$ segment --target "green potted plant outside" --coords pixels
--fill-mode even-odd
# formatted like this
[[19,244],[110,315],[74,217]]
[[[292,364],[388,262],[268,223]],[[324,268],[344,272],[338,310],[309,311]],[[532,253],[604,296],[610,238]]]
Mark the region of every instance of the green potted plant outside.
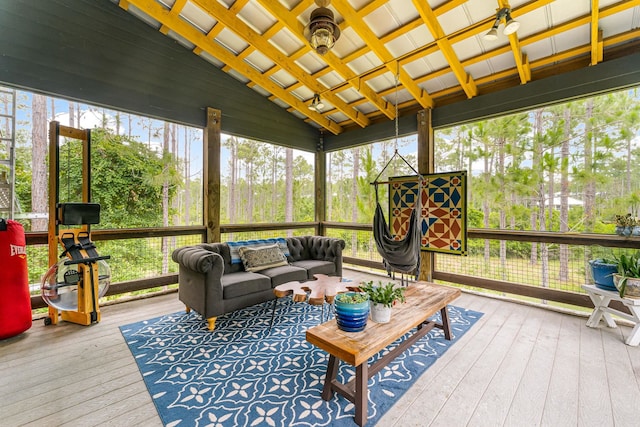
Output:
[[383,283],[379,280],[378,285],[373,285],[373,281],[363,282],[358,286],[360,290],[368,294],[370,302],[370,306],[371,319],[378,323],[386,323],[390,321],[392,306],[398,301],[405,302],[405,298],[404,294],[405,288],[396,286],[396,284],[392,282]]
[[625,215],[615,215],[615,230],[616,234],[623,236],[640,236],[640,221],[633,213],[629,213]]
[[619,292],[620,297],[635,298],[640,298],[640,251],[636,251],[631,255],[621,254],[617,259],[617,263],[618,273],[614,275],[614,282]]
[[591,275],[594,282],[595,286],[601,289],[616,291],[617,289],[614,284],[613,279],[614,274],[617,273],[618,269],[617,260],[613,257],[601,257],[588,261],[591,268]]

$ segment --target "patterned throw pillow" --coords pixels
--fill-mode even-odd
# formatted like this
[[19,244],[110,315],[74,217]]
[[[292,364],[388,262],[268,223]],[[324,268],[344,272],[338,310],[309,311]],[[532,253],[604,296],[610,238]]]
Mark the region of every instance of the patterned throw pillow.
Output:
[[277,238],[259,239],[252,240],[240,241],[232,241],[226,242],[229,247],[230,251],[231,259],[231,264],[240,264],[242,261],[238,252],[239,248],[244,246],[251,247],[259,247],[270,246],[277,243],[286,257],[290,255],[286,239],[281,237]]
[[239,248],[238,251],[243,264],[246,271],[254,272],[278,266],[288,265],[287,259],[281,250],[278,244],[273,244],[273,245],[257,247],[250,247],[244,246]]

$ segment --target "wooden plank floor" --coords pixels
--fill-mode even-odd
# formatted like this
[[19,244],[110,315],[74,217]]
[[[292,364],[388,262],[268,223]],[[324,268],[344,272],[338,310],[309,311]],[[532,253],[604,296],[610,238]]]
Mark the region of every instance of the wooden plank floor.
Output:
[[[624,340],[630,331],[629,327],[589,329],[585,326],[586,318],[559,313],[540,308],[464,293],[454,304],[485,313],[483,317],[425,373],[379,422],[379,426],[579,426],[640,426],[640,347],[625,346]],[[0,426],[158,426],[162,425],[133,358],[120,333],[118,326],[184,309],[174,293],[168,295],[103,307],[101,323],[88,327],[63,322],[46,328],[39,320],[24,334],[0,342]],[[357,281],[380,278],[348,270],[344,275]]]

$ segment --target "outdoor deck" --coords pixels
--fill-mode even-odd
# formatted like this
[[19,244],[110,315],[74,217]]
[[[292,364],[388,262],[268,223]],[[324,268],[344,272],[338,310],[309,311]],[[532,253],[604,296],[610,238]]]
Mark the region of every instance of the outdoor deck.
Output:
[[[430,368],[379,422],[378,426],[501,426],[637,426],[640,419],[640,347],[628,347],[623,342],[630,331],[629,327],[589,329],[585,326],[586,318],[559,313],[535,307],[464,293],[454,304],[485,313],[475,326]],[[119,331],[118,326],[184,309],[175,294],[157,297],[103,307],[101,323],[88,327],[62,322],[55,326],[44,326],[42,321],[36,321],[31,329],[20,336],[0,342],[0,426],[52,426],[69,425],[158,426],[162,425],[133,358]],[[346,270],[345,276],[359,280],[377,277]]]

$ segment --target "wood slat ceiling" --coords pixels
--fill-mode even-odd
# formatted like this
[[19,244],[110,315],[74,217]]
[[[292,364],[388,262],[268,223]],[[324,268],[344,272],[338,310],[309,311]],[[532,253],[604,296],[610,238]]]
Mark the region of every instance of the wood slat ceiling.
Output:
[[[393,120],[398,112],[437,107],[511,86],[524,84],[542,77],[596,64],[606,59],[609,52],[625,51],[624,46],[637,44],[640,39],[640,0],[504,0],[332,0],[330,6],[343,33],[333,49],[323,57],[315,53],[303,36],[303,29],[316,5],[312,0],[114,0],[118,5],[228,73],[298,117],[319,128],[337,135],[350,128],[366,127],[382,120]],[[513,18],[522,24],[517,32],[508,36],[501,34],[505,23],[500,24],[498,40],[488,41],[482,37],[494,24],[497,9],[510,6]],[[308,108],[315,93],[319,93],[325,106],[319,113]]]

